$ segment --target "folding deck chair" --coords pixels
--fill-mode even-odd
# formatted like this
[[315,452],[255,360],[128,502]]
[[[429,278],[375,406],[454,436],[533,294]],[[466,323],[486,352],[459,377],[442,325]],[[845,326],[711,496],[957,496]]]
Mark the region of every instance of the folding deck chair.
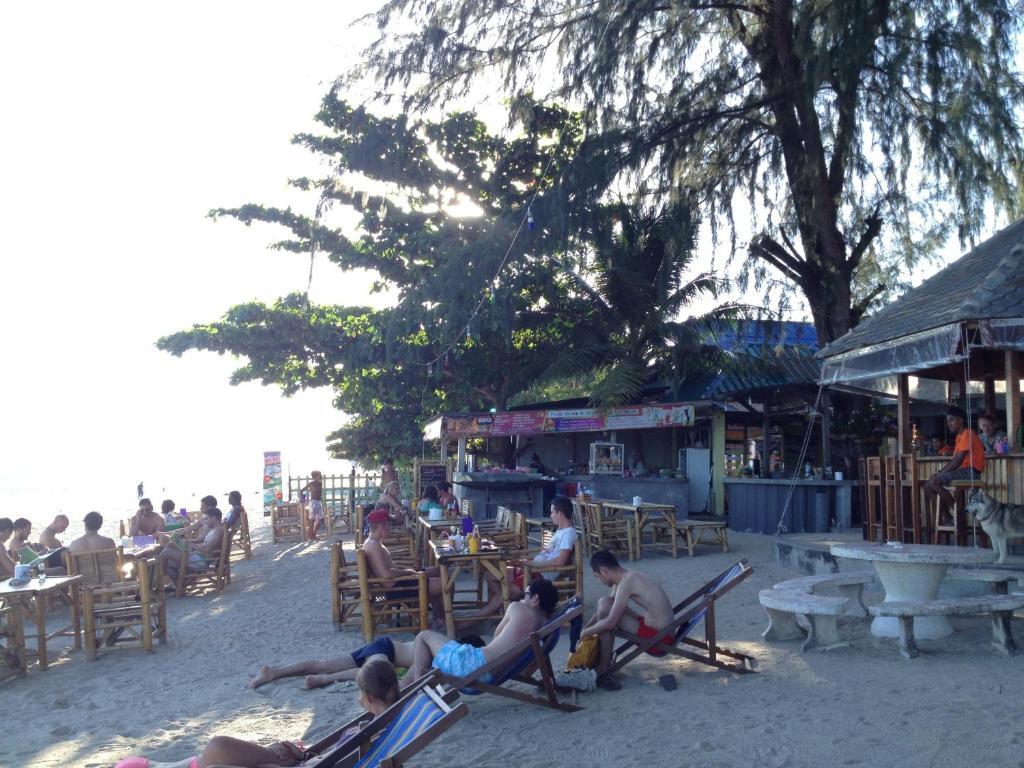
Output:
[[[437,685],[441,674],[433,670],[402,690],[398,700],[380,716],[364,723],[368,715],[364,713],[323,738],[306,751],[304,759],[319,757],[318,768],[331,768],[337,766],[344,768],[398,768],[465,716],[469,712],[464,704],[458,702],[458,690],[441,691]],[[359,726],[361,730],[344,739],[342,734],[354,726]]]
[[[458,690],[467,695],[490,693],[515,700],[566,711],[577,711],[583,707],[559,701],[557,694],[560,689],[556,686],[549,656],[558,643],[562,627],[581,617],[583,608],[581,597],[577,595],[557,607],[547,623],[491,661],[468,675],[458,678],[442,674],[441,679],[453,689]],[[544,689],[544,696],[537,696],[506,686],[511,680]],[[489,683],[483,682],[484,676],[502,669],[506,670]]]
[[[648,639],[618,629],[615,634],[626,641],[613,650],[612,663],[605,674],[613,674],[645,652],[651,651],[684,658],[740,674],[754,672],[755,659],[751,656],[727,649],[718,645],[716,639],[715,603],[752,573],[752,568],[744,558],[705,584],[673,608],[674,620]],[[689,634],[703,621],[705,626],[705,637],[703,641],[690,638]],[[672,635],[676,639],[672,645],[660,642],[667,635]],[[732,660],[728,663],[720,660],[719,655]],[[697,650],[688,650],[681,646],[688,646]]]

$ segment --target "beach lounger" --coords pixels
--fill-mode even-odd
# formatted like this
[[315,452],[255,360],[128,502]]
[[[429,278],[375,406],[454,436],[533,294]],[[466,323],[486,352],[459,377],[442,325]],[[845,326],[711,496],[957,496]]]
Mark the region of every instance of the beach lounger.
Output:
[[[466,706],[458,701],[459,696],[456,690],[442,691],[437,686],[441,674],[433,670],[402,690],[399,699],[380,716],[365,723],[366,713],[347,723],[319,741],[307,750],[305,759],[319,757],[318,768],[377,768],[396,768],[432,742],[468,713]],[[354,727],[359,727],[359,731],[343,739],[343,733]]]
[[[654,651],[656,655],[671,655],[737,673],[753,673],[754,657],[718,646],[716,638],[715,603],[753,572],[746,560],[740,560],[701,587],[673,608],[674,620],[651,638],[644,638],[618,629],[615,634],[626,641],[613,651],[612,662],[606,674],[614,673],[645,652]],[[705,627],[705,637],[703,641],[688,637],[702,621]],[[675,637],[675,644],[668,644],[660,641],[667,635]]]
[[[577,596],[558,606],[547,623],[494,659],[472,673],[461,678],[442,675],[443,682],[466,695],[489,693],[523,702],[566,711],[576,711],[582,708],[559,700],[549,654],[557,645],[563,628],[582,616],[582,600]],[[512,681],[543,689],[544,696],[533,695],[509,686]],[[494,675],[495,671],[499,672],[493,681],[486,683],[481,679],[489,674]]]

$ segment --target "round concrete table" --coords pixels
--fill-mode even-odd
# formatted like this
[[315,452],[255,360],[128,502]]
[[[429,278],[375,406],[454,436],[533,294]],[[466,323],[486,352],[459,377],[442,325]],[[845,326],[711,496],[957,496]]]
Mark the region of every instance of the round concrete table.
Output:
[[[834,544],[829,548],[834,557],[871,561],[885,592],[885,602],[929,602],[936,599],[940,585],[949,565],[976,565],[995,561],[996,553],[992,550],[962,547],[916,544],[893,545],[866,543]],[[936,639],[952,635],[953,627],[945,616],[921,616],[914,619],[914,635],[923,639]],[[871,624],[871,634],[880,637],[899,637],[898,620],[893,617],[876,617]]]

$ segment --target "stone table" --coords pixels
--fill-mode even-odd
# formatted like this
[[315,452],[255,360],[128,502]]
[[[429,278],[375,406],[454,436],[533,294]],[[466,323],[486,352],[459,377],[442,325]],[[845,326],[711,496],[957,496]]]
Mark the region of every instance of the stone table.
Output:
[[[833,557],[871,561],[885,592],[885,602],[907,602],[924,603],[936,600],[939,587],[950,565],[975,565],[992,562],[996,556],[992,550],[964,547],[918,544],[877,544],[865,543],[833,544],[830,548]],[[918,638],[936,639],[952,635],[953,627],[945,616],[922,616],[915,619],[913,632]],[[899,637],[898,619],[892,617],[875,617],[870,630],[876,637]]]

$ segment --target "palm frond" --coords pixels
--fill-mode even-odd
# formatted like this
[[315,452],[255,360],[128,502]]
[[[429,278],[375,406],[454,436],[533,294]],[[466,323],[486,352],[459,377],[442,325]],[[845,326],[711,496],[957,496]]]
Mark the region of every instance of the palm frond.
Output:
[[591,394],[591,403],[598,407],[613,407],[636,401],[639,397],[648,376],[648,369],[644,366],[631,361],[621,360],[599,372],[599,379]]

